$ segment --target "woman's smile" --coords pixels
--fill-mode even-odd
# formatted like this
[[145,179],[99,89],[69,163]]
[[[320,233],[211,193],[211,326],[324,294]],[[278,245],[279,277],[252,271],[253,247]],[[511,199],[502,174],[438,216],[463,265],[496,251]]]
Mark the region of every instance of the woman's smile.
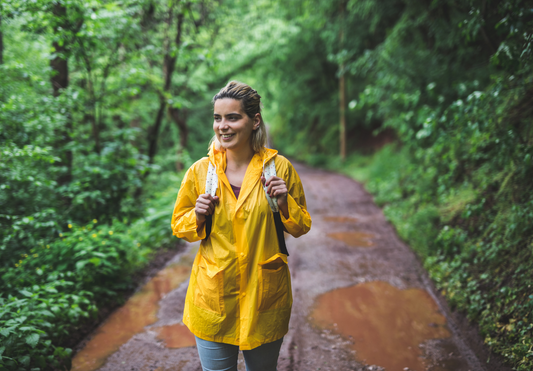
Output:
[[221,137],[223,141],[231,140],[231,138],[233,138],[235,134],[221,134]]

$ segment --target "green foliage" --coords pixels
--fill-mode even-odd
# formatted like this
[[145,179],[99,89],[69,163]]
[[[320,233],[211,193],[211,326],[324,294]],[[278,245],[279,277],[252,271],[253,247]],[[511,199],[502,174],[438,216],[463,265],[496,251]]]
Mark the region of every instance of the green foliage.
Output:
[[113,300],[119,292],[129,288],[131,273],[145,262],[151,249],[143,246],[135,238],[129,225],[116,221],[109,225],[99,224],[96,219],[88,225],[80,226],[68,224],[66,232],[60,233],[50,244],[33,246],[17,257],[18,261],[11,267],[5,269],[2,277],[0,323],[1,344],[3,348],[2,363],[7,369],[15,369],[19,367],[57,367],[70,363],[70,350],[57,346],[83,323],[86,318],[97,313],[97,303]]
[[[167,247],[176,242],[176,238],[172,234],[170,230],[170,222],[177,195],[183,176],[183,172],[178,173],[166,171],[153,174],[149,186],[155,190],[150,193],[150,197],[146,201],[143,216],[132,223],[131,228],[133,234],[135,238],[141,245],[149,248],[155,250],[156,248]],[[187,167],[193,164],[186,160]]]
[[[413,1],[397,0],[303,1],[291,0],[225,1],[91,1],[9,0],[0,6],[3,63],[0,68],[0,274],[3,278],[0,319],[0,362],[6,369],[69,368],[70,351],[61,346],[67,332],[77,328],[103,304],[129,285],[128,274],[148,260],[151,251],[173,243],[168,225],[183,169],[205,154],[211,130],[211,96],[230,79],[244,80],[260,92],[265,106],[264,115],[276,148],[315,166],[330,166],[364,181],[400,234],[422,256],[430,273],[451,302],[479,324],[488,345],[501,354],[518,370],[533,369],[531,302],[532,205],[533,81],[532,11],[522,0]],[[379,145],[374,135],[390,133],[384,142],[397,142],[370,156],[353,155],[343,164],[338,158],[339,80],[342,76],[346,83],[348,152],[369,153]]]
[[[95,316],[99,307],[120,301],[122,292],[131,289],[131,273],[145,264],[155,250],[176,242],[171,233],[169,223],[181,176],[176,174],[176,161],[183,167],[190,163],[184,150],[177,157],[174,139],[181,135],[174,125],[164,122],[165,136],[161,141],[159,164],[151,164],[145,153],[147,138],[156,112],[162,81],[162,68],[155,63],[166,39],[160,21],[177,2],[157,4],[157,16],[151,28],[143,19],[150,7],[143,2],[40,2],[10,1],[0,7],[3,64],[0,64],[0,272],[0,370],[70,369],[71,350],[64,346]],[[50,84],[50,77],[59,71],[51,71],[51,61],[58,56],[68,59],[68,86],[55,96]],[[154,36],[149,44],[138,38],[144,26],[146,37]],[[66,14],[58,14],[58,7],[65,7]],[[183,29],[190,31],[194,25],[187,23]],[[185,39],[195,40],[187,33]]]

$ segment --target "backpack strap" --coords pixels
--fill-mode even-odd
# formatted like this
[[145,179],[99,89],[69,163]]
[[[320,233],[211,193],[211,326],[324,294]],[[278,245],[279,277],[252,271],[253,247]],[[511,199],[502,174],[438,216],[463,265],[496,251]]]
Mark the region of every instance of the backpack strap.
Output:
[[[275,224],[277,237],[280,250],[280,252],[288,256],[289,254],[285,243],[283,222],[282,222],[276,197],[270,197],[267,191],[267,187],[263,186],[267,200],[271,209],[272,210]],[[271,176],[276,176],[276,171],[274,157],[266,163],[267,164],[263,163],[263,175],[267,181]]]
[[216,191],[218,187],[218,176],[216,172],[216,168],[209,160],[209,165],[207,174],[206,179],[205,193],[207,193],[214,197],[216,195]]
[[[264,162],[263,165],[263,175],[265,179],[266,180],[270,178],[272,176],[276,176],[276,171],[275,166],[274,159],[272,159],[266,163],[266,166]],[[279,209],[277,203],[277,199],[274,197],[271,198],[267,192],[267,187],[263,185],[263,190],[264,188],[266,198],[273,213],[278,212],[279,212]]]
[[[210,195],[214,197],[216,195],[216,191],[218,187],[218,176],[216,172],[216,168],[209,160],[209,165],[207,174],[206,178],[205,193]],[[206,215],[206,237],[203,239],[206,240],[209,238],[212,228],[212,219],[213,215]]]

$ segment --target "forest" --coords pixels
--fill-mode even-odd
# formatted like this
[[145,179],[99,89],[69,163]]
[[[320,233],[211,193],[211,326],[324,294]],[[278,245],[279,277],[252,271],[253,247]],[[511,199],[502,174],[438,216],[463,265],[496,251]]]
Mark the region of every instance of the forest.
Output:
[[0,332],[0,370],[70,370],[73,334],[98,317],[100,308],[124,301],[123,293],[132,288],[132,274],[147,264],[156,252],[176,244],[169,221],[184,170],[205,154],[212,134],[212,96],[231,79],[247,82],[261,94],[272,143],[284,155],[312,166],[342,172],[364,183],[404,241],[414,249],[447,302],[477,325],[487,347],[518,371],[533,370],[533,75],[533,4],[520,0],[216,0],[5,0],[0,3]]

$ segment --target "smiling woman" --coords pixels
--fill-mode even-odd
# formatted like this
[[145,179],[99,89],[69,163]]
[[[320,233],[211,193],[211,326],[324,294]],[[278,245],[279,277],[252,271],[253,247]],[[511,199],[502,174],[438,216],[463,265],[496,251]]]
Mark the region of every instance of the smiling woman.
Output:
[[[219,150],[220,146],[220,139],[217,133],[216,123],[222,120],[221,112],[217,112],[217,109],[229,109],[227,114],[229,117],[231,112],[235,113],[235,116],[229,119],[238,120],[238,117],[245,119],[247,118],[253,120],[253,131],[251,134],[251,147],[254,152],[260,152],[266,145],[267,138],[266,129],[261,113],[261,96],[254,90],[246,84],[234,81],[231,81],[227,86],[220,90],[213,98],[214,110],[214,127],[215,135],[212,139]],[[232,107],[227,107],[228,103]]]
[[[183,321],[196,337],[199,355],[204,370],[236,370],[239,348],[243,351],[247,370],[275,371],[280,348],[288,327],[292,303],[290,275],[286,253],[280,251],[274,217],[265,194],[276,198],[282,228],[296,238],[309,231],[311,223],[300,178],[289,161],[272,149],[266,148],[266,130],[261,114],[259,94],[248,85],[232,81],[213,98],[214,110],[213,128],[215,135],[209,148],[209,156],[198,161],[188,170],[180,188],[172,219],[173,234],[189,241],[203,240],[193,265],[185,305]],[[206,194],[206,181],[209,169],[217,173],[216,195]],[[273,164],[276,174],[265,179],[262,168],[266,164]]]
[[233,151],[238,151],[244,154],[252,151],[251,143],[254,132],[258,130],[262,122],[260,113],[256,113],[253,117],[250,117],[243,111],[241,102],[237,100],[229,98],[222,98],[214,102],[214,118],[213,129],[215,133],[216,140],[226,149]]

